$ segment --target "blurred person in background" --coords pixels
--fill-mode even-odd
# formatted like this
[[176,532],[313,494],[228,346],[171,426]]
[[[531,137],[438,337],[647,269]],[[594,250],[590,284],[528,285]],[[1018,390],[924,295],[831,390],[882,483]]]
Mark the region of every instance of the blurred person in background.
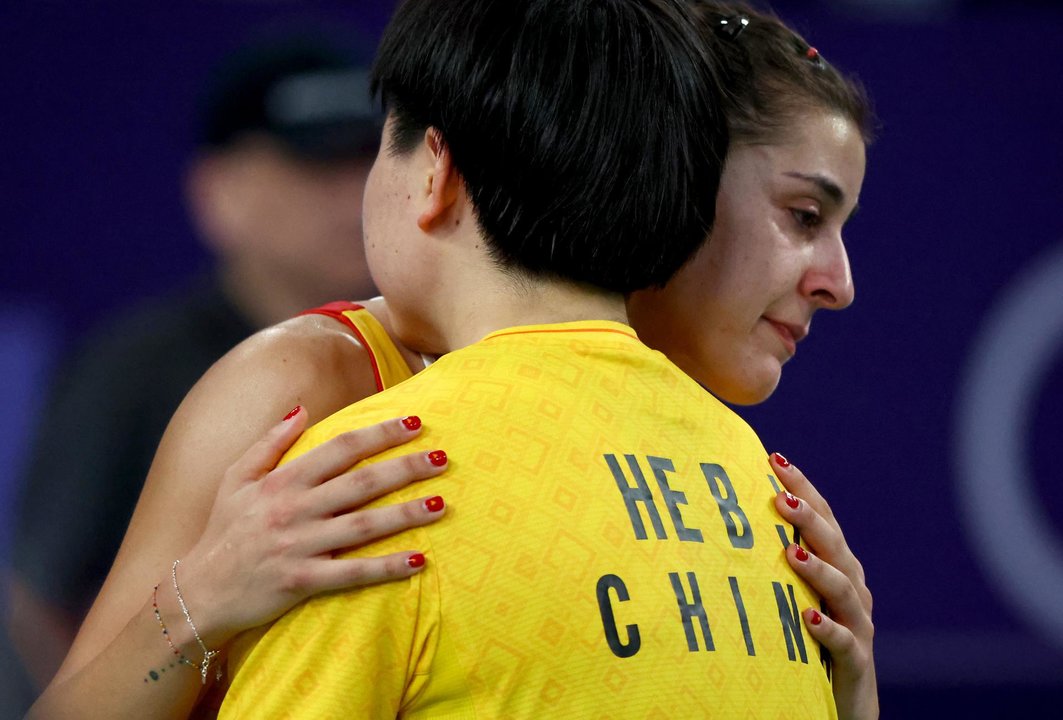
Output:
[[181,291],[135,309],[90,335],[59,371],[33,447],[19,510],[5,620],[7,633],[38,691],[49,681],[62,660],[117,551],[165,427],[188,390],[218,358],[255,331],[337,297],[360,297],[375,292],[365,262],[361,231],[363,186],[378,146],[382,121],[368,98],[367,70],[320,36],[308,35],[262,38],[231,56],[219,67],[201,108],[199,148],[188,167],[183,188],[194,226],[217,260],[212,271]]

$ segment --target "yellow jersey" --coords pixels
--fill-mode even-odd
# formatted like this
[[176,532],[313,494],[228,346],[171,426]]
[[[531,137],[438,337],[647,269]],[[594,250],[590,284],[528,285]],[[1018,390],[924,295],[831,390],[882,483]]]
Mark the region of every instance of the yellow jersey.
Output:
[[[763,447],[747,424],[660,354],[644,346],[627,325],[602,321],[509,328],[447,356],[400,386],[348,407],[308,430],[289,454],[298,455],[343,431],[402,414],[418,414],[424,422],[419,449],[445,449],[451,458],[449,472],[383,499],[388,503],[434,494],[444,495],[449,510],[442,520],[350,553],[374,555],[420,548],[429,559],[423,571],[409,579],[311,598],[265,629],[241,637],[230,652],[231,687],[222,708],[221,718],[836,718],[830,683],[818,646],[802,627],[800,611],[820,601],[788,566],[783,552],[792,532],[773,509],[777,485]],[[404,445],[373,460],[410,452]]]

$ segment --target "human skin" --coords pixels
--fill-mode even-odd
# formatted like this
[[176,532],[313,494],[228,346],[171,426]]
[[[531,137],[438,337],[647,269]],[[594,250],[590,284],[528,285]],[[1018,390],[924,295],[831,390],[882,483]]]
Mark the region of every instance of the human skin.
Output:
[[[219,484],[242,454],[296,403],[311,410],[296,416],[299,423],[314,422],[374,392],[365,355],[338,324],[324,318],[298,318],[255,336],[217,364],[192,392],[168,429],[121,553],[52,690],[37,708],[43,717],[62,717],[64,710],[85,718],[85,706],[70,701],[85,692],[115,700],[106,717],[145,717],[145,706],[159,711],[157,717],[187,717],[200,692],[198,674],[180,671],[163,684],[144,685],[143,673],[168,653],[146,598],[153,584],[160,583],[160,607],[170,617],[180,618],[174,599],[163,593],[173,558],[182,557],[182,590],[197,599],[197,624],[210,647],[221,646],[239,630],[270,620],[293,604],[292,598],[326,589],[298,570],[297,558],[283,569],[277,562],[275,508],[265,482],[245,483],[239,504]],[[799,119],[801,143],[733,148],[718,201],[717,225],[706,246],[663,291],[635,294],[628,307],[639,334],[719,396],[732,402],[757,402],[769,396],[816,309],[841,309],[852,301],[852,285],[840,229],[857,203],[864,170],[863,142],[848,123],[826,112]],[[860,567],[826,504],[797,469],[772,457],[777,476],[800,500],[794,509],[781,494],[776,507],[801,530],[815,554],[801,561],[795,547],[786,552],[792,567],[822,595],[836,620],[804,611],[807,627],[836,657],[835,691],[841,717],[873,717],[877,714],[871,646],[870,599]],[[260,453],[251,476],[269,480],[268,460],[279,458],[277,439],[295,431],[283,427],[273,433],[274,450]],[[260,524],[207,522],[212,513],[224,519],[261,501]],[[821,184],[787,176],[791,172],[832,182],[843,191],[844,202],[834,202]],[[234,586],[257,598],[254,609],[230,601]],[[366,303],[388,328],[392,319],[383,300]],[[220,552],[239,530],[245,554]],[[290,518],[285,531],[302,521],[309,527],[321,518]],[[193,655],[193,638],[174,638]],[[417,570],[393,566],[394,577]],[[250,582],[251,569],[269,567]],[[412,369],[421,359],[407,350]],[[320,551],[302,561],[320,560]]]
[[637,292],[628,301],[629,316],[644,342],[665,352],[676,364],[726,402],[752,405],[763,401],[777,388],[783,365],[795,355],[798,343],[809,335],[813,314],[820,309],[842,310],[853,302],[855,290],[841,230],[857,206],[866,166],[865,147],[858,129],[847,119],[827,112],[812,112],[795,119],[789,126],[786,141],[770,144],[735,144],[729,152],[717,201],[717,222],[707,242],[663,289]]
[[[735,144],[729,153],[717,199],[717,222],[707,242],[664,289],[635,293],[628,301],[629,317],[644,342],[666,353],[680,367],[723,400],[738,404],[760,403],[772,394],[781,379],[782,369],[811,331],[813,314],[822,309],[841,310],[853,303],[854,287],[842,230],[856,209],[866,169],[865,145],[858,129],[847,118],[825,111],[810,111],[790,122],[786,141],[767,144]],[[802,613],[810,633],[830,650],[836,666],[832,685],[841,718],[878,717],[873,653],[872,601],[861,566],[845,542],[841,529],[825,501],[792,465],[782,465],[773,454],[772,465],[788,490],[801,499],[795,509],[782,494],[775,502],[782,516],[798,525],[813,554],[787,549],[787,561],[826,599],[830,618],[809,607]]]

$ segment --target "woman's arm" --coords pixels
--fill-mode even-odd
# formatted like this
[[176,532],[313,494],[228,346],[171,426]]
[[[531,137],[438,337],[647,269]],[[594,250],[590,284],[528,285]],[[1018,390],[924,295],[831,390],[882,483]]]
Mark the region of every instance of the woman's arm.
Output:
[[[297,461],[268,472],[305,425],[376,391],[367,355],[340,326],[327,318],[305,317],[255,335],[217,363],[187,396],[166,431],[117,559],[62,668],[32,710],[30,717],[186,718],[203,689],[198,671],[177,661],[156,618],[152,595],[156,584],[159,614],[175,647],[195,665],[203,657],[177,602],[171,578],[172,562],[180,557],[180,589],[203,640],[214,650],[242,630],[273,619],[301,599],[321,590],[407,575],[416,570],[403,563],[409,553],[357,565],[329,561],[329,552],[441,516],[416,501],[392,508],[349,514],[345,511],[393,488],[446,469],[429,463],[424,453],[326,480],[366,456],[417,435],[397,420],[350,434],[304,464]],[[316,418],[303,411],[271,430],[266,440],[256,444],[296,404],[317,410]]]
[[809,633],[831,653],[833,671],[832,682],[840,720],[872,720],[879,717],[878,695],[873,652],[872,596],[866,585],[863,567],[850,549],[829,505],[799,469],[774,452],[770,457],[771,465],[787,491],[778,495],[775,504],[781,515],[799,530],[811,553],[795,544],[786,549],[789,564],[823,597],[829,615],[814,608],[806,608],[802,615]]

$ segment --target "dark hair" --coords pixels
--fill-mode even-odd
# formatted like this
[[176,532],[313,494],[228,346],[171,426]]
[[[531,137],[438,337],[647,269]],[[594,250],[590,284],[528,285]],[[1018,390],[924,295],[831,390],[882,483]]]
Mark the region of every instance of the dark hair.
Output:
[[864,88],[857,79],[843,75],[823,58],[806,40],[771,13],[759,12],[744,2],[717,2],[694,0],[691,4],[701,35],[706,42],[717,47],[724,79],[726,115],[732,141],[747,143],[773,142],[784,136],[791,122],[798,116],[811,110],[820,109],[836,112],[850,119],[860,131],[865,143],[870,143],[874,135],[874,115]]
[[716,196],[727,137],[714,67],[683,0],[405,0],[386,29],[373,71],[372,90],[382,96],[393,123],[391,152],[406,154],[422,139],[426,127],[437,127],[448,145],[494,257],[505,268],[586,283],[621,293],[665,283],[703,242],[714,218]]

